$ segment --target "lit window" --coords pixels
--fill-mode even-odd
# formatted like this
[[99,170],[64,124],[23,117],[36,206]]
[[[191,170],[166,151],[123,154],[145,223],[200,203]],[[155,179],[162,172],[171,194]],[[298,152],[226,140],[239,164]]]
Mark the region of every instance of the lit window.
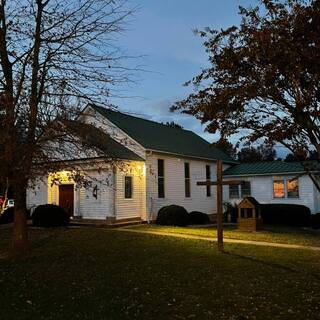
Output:
[[243,181],[241,184],[241,197],[243,198],[249,196],[251,196],[251,185],[250,181]]
[[185,197],[189,198],[191,196],[190,185],[190,167],[189,163],[185,163],[184,165],[185,175]]
[[162,159],[158,159],[158,198],[164,198],[165,196],[164,179],[164,160]]
[[295,179],[287,180],[287,197],[290,198],[298,198],[299,196],[299,187],[298,180],[297,178],[293,178]]
[[239,186],[237,185],[229,185],[229,198],[232,199],[238,199],[240,198],[239,193]]
[[132,192],[133,178],[130,176],[126,176],[125,179],[125,198],[127,199],[131,199],[132,197]]
[[285,196],[285,185],[284,180],[274,180],[273,183],[273,194],[274,198],[284,198]]

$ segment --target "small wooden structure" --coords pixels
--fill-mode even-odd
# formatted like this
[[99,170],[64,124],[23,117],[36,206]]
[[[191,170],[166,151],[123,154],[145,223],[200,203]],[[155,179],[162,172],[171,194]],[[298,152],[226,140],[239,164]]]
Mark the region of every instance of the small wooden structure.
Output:
[[240,230],[247,231],[256,231],[260,229],[262,225],[262,221],[260,211],[260,205],[258,201],[254,198],[252,197],[245,197],[238,205],[238,227]]

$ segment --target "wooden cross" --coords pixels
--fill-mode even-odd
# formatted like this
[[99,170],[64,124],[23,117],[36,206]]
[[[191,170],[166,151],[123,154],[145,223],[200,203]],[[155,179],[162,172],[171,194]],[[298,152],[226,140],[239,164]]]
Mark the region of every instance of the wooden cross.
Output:
[[223,252],[223,185],[240,185],[242,182],[238,180],[223,181],[223,177],[222,162],[221,160],[217,160],[217,179],[216,181],[212,181],[208,180],[201,182],[197,182],[197,185],[202,186],[217,186],[217,231],[218,249],[219,251]]

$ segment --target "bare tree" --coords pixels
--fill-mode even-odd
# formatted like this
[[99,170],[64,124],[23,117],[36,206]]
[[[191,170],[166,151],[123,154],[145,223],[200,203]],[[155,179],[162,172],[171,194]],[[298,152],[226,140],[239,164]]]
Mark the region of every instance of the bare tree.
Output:
[[[117,35],[123,31],[125,22],[132,13],[125,0],[77,0],[69,1],[47,0],[0,0],[0,163],[0,177],[8,180],[15,197],[14,231],[13,248],[15,253],[22,254],[28,251],[27,226],[25,213],[26,209],[26,190],[29,182],[40,172],[46,173],[50,168],[52,156],[66,154],[75,135],[71,133],[67,120],[73,120],[86,103],[107,103],[113,87],[117,84],[130,81],[130,70],[121,66],[121,62],[124,57],[114,44]],[[67,156],[63,155],[61,161]]]

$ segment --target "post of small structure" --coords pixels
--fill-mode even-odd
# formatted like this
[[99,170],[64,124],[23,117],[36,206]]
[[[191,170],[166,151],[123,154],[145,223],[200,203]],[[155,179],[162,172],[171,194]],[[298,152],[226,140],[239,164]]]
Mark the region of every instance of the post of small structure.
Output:
[[222,200],[223,195],[223,191],[222,170],[222,161],[218,159],[217,164],[217,186],[216,184],[217,190],[217,232],[218,250],[222,252],[224,250],[223,239],[223,198]]

